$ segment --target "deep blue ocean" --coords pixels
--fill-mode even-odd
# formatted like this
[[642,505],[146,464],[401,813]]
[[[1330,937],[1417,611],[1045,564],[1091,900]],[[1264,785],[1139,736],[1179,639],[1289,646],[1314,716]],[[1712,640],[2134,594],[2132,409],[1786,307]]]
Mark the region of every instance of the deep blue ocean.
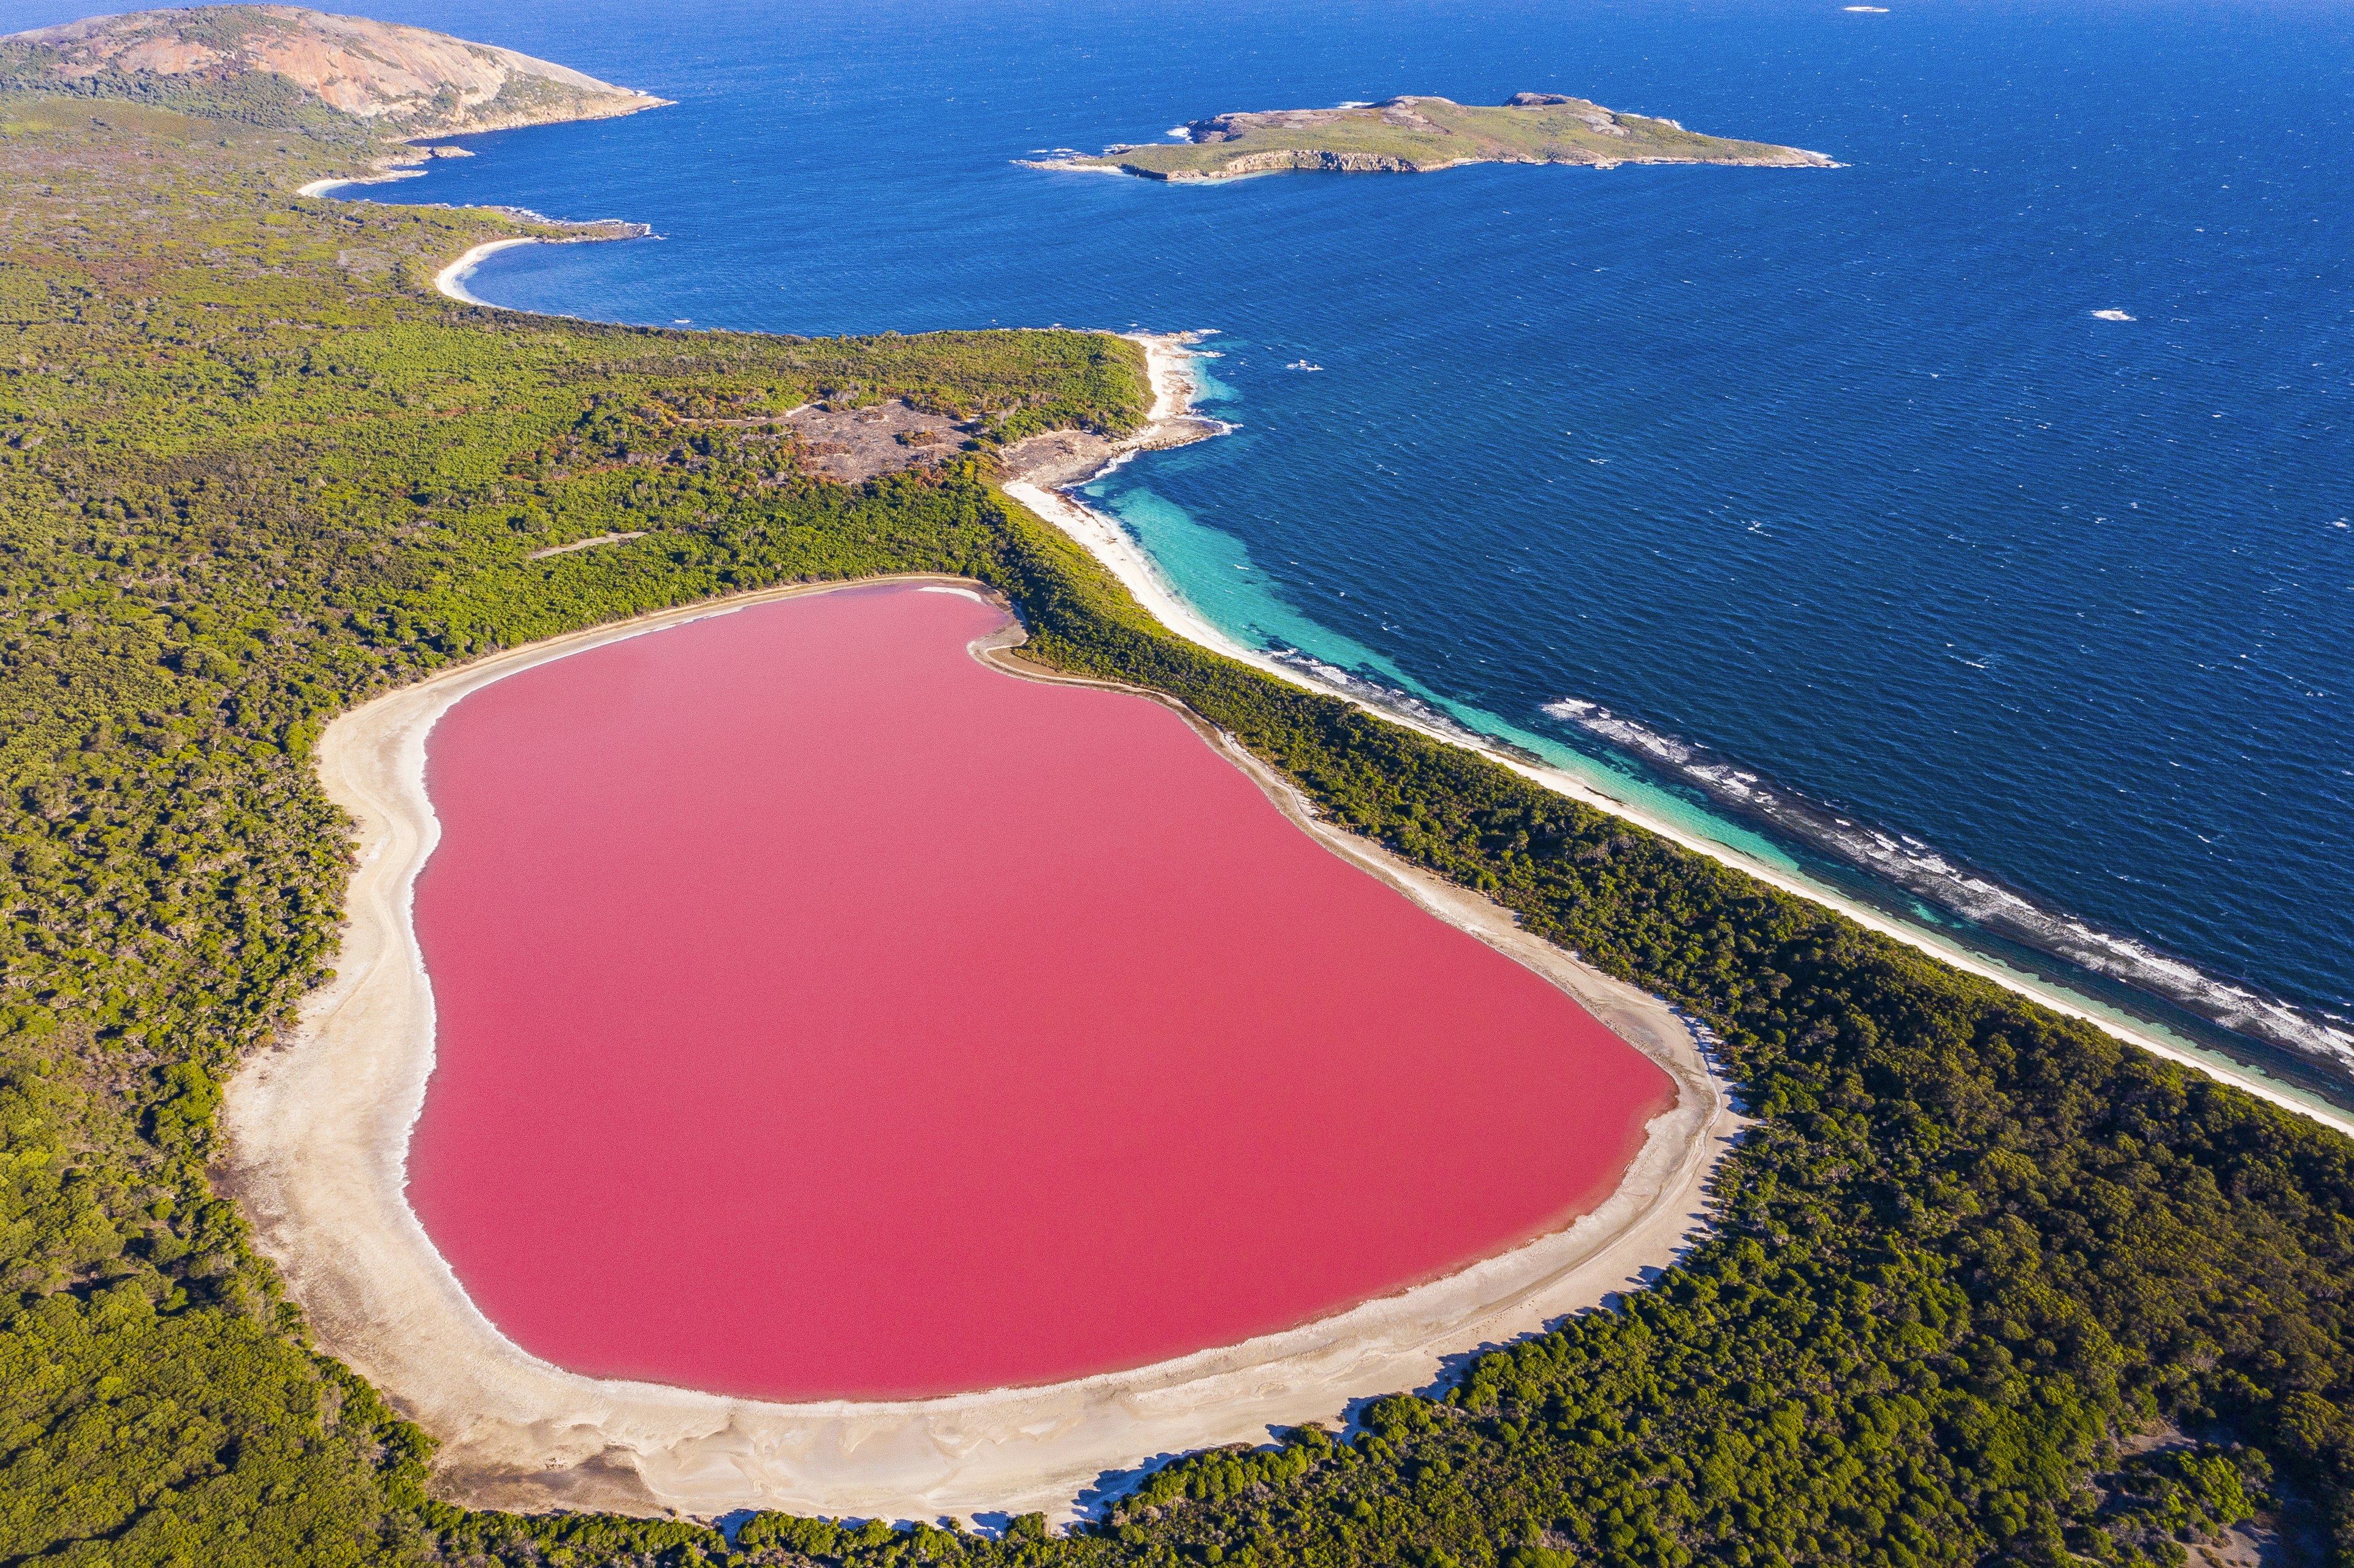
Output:
[[[1235,434],[1127,464],[1095,488],[1194,603],[1235,635],[1373,679],[1713,825],[1711,831],[1931,920],[1976,927],[1979,945],[2214,1044],[2214,1032],[2132,981],[2278,1043],[2354,1041],[2354,7],[2301,4],[1889,2],[1886,15],[1812,0],[1490,5],[868,1],[758,6],[683,0],[370,0],[370,13],[511,46],[679,101],[634,119],[483,136],[386,199],[518,204],[559,217],[643,219],[659,239],[503,252],[468,285],[498,304],[637,323],[827,334],[1004,324],[1214,329],[1215,402]],[[1281,176],[1194,188],[1017,167],[1034,150],[1150,140],[1208,113],[1427,93],[1492,103],[1521,89],[1567,92],[1710,132],[1825,151],[1840,170],[1475,167],[1416,177]],[[17,5],[27,26],[71,10]]]

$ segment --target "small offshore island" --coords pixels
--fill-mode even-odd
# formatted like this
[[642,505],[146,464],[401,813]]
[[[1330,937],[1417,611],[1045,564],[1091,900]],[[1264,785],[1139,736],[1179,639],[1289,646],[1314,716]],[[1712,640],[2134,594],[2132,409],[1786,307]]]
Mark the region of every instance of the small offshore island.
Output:
[[1214,180],[1284,172],[1418,173],[1477,163],[1561,164],[1608,168],[1622,164],[1707,164],[1791,167],[1837,167],[1834,159],[1805,149],[1697,134],[1669,120],[1619,114],[1586,100],[1522,91],[1500,106],[1464,105],[1437,96],[1399,96],[1378,104],[1221,114],[1185,126],[1186,143],[1117,144],[1096,155],[1027,161],[1028,167],[1117,172],[1173,183]]

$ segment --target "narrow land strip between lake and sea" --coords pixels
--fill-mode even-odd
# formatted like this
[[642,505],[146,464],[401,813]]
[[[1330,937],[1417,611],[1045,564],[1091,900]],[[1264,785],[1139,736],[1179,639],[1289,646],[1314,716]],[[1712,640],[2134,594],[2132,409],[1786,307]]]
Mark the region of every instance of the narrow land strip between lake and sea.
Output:
[[1121,524],[1085,503],[1078,488],[1139,451],[1212,436],[1220,427],[1191,411],[1195,390],[1190,348],[1204,334],[1132,334],[1146,353],[1154,395],[1150,422],[1140,433],[1107,449],[1101,461],[1087,468],[1011,479],[1002,486],[1009,496],[1085,547],[1160,624],[1175,634],[1288,683],[1340,697],[1432,739],[1471,750],[1534,783],[1637,825],[1788,893],[1826,906],[1866,927],[2180,1065],[2184,1065],[2339,1131],[2354,1135],[2354,1117],[2211,1053],[2197,1052],[2113,1013],[2094,1008],[2062,988],[1985,957],[1926,927],[1899,920],[1819,884],[1693,832],[1565,771],[1490,745],[1467,731],[1447,727],[1315,678],[1312,673],[1236,641],[1191,606]]

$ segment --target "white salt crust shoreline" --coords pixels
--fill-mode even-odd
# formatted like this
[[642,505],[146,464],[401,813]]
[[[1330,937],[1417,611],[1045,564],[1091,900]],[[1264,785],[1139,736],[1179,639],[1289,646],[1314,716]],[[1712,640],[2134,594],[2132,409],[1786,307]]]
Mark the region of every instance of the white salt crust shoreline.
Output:
[[[1272,1427],[1341,1417],[1354,1400],[1427,1385],[1447,1357],[1512,1338],[1641,1284],[1681,1255],[1704,1217],[1706,1183],[1740,1126],[1688,1022],[1665,1004],[1518,930],[1505,911],[1315,820],[1283,780],[1191,716],[1195,728],[1326,847],[1555,983],[1670,1074],[1677,1101],[1653,1119],[1617,1192],[1570,1226],[1450,1275],[1296,1329],[1142,1368],[1046,1385],[917,1401],[775,1403],[573,1374],[522,1351],[476,1308],[405,1201],[405,1155],[433,1064],[433,1000],[410,919],[412,886],[440,832],[424,785],[425,736],[450,705],[494,680],[586,649],[783,599],[896,581],[978,589],[959,579],[917,577],[772,589],[668,611],[498,654],[380,697],[334,720],[315,752],[326,793],[358,823],[358,853],[336,978],[308,1000],[288,1041],[252,1060],[228,1085],[221,1118],[230,1143],[223,1174],[324,1350],[344,1360],[440,1441],[436,1491],[478,1507],[598,1509],[709,1516],[748,1506],[837,1516],[931,1519],[1040,1510],[1059,1520],[1119,1476],[1186,1449],[1267,1439]],[[1002,655],[1023,634],[1018,625],[974,648],[991,666],[1029,679],[1066,680]],[[791,1330],[790,1304],[778,1305],[778,1332]]]
[[[2354,1118],[2218,1057],[2199,1054],[2129,1022],[2089,1009],[2065,992],[1889,916],[1822,886],[1702,837],[1597,789],[1565,770],[1537,764],[1316,681],[1304,672],[1233,641],[1186,602],[1123,526],[1076,499],[1066,486],[1046,487],[1017,481],[1002,486],[1007,494],[1087,548],[1154,619],[1172,633],[1296,686],[1339,697],[1442,743],[1469,749],[1553,791],[1638,825],[1681,846],[1841,914],[1858,924],[1981,979],[1987,980],[2170,1062],[2179,1064],[2341,1132],[2354,1135]],[[1154,434],[1186,416],[1193,392],[1188,348],[1199,334],[1132,335],[1145,349],[1154,397],[1150,428],[1113,456],[1115,465],[1144,447],[1171,443]]]

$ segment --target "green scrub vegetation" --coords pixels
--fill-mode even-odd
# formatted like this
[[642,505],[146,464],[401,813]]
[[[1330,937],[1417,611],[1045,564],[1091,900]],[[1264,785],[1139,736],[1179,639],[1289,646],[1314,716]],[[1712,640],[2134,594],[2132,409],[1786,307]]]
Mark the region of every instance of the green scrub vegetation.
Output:
[[[1409,1568],[2185,1562],[2186,1544],[2262,1513],[2354,1563],[2354,1178],[2346,1139],[2144,1054],[1335,699],[1292,689],[1161,633],[1077,547],[1007,503],[990,482],[996,441],[1054,426],[1133,429],[1148,398],[1134,344],[1060,331],[815,341],[601,327],[461,307],[429,291],[436,266],[515,225],[491,214],[312,203],[286,194],[351,156],[298,126],[187,119],[153,106],[21,93],[0,104],[0,1564],[793,1563]],[[755,1515],[733,1539],[693,1522],[468,1512],[430,1498],[431,1441],[314,1348],[214,1170],[220,1086],[332,967],[350,843],[308,768],[308,747],[338,710],[450,662],[588,624],[742,588],[910,569],[967,573],[1011,595],[1044,662],[1169,691],[1284,770],[1331,816],[1512,908],[1529,927],[1688,1008],[1712,1029],[1755,1124],[1722,1170],[1709,1238],[1649,1289],[1361,1411],[1348,1439],[1318,1430],[1171,1463],[1076,1532],[1026,1515],[998,1533]],[[769,415],[808,401],[894,397],[970,421],[970,448],[940,466],[844,487],[806,477]],[[535,560],[554,545],[641,530],[643,536]]]

